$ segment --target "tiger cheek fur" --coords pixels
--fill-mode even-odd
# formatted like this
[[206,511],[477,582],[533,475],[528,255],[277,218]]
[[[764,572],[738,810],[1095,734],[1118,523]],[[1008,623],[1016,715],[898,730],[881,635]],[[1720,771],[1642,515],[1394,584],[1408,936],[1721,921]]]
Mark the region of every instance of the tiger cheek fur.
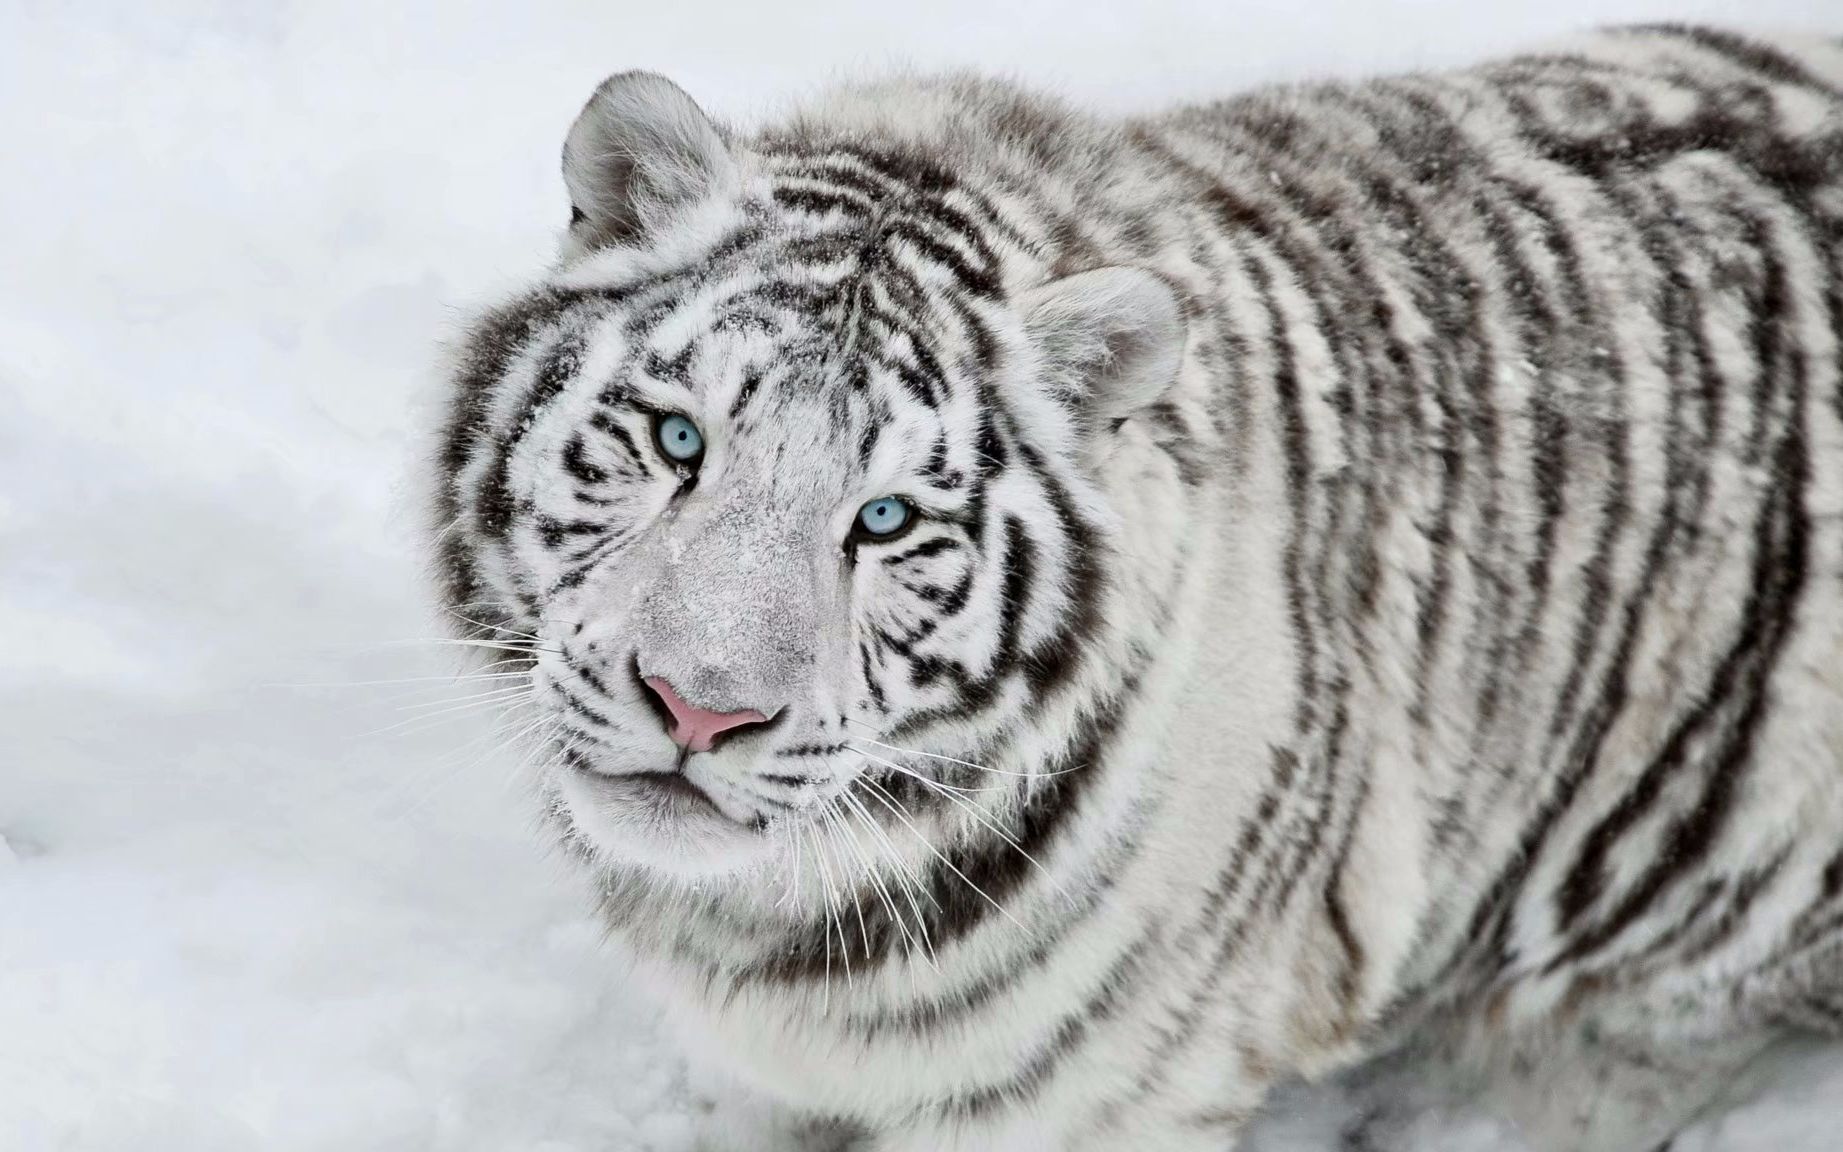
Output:
[[593,878],[603,914],[666,989],[680,1020],[761,1094],[888,1149],[1224,1149],[1275,1084],[1405,1042],[1447,1044],[1481,1070],[1566,1057],[1603,1100],[1583,1112],[1560,1079],[1508,1106],[1553,1147],[1638,1148],[1668,1137],[1706,1088],[1780,1030],[1843,1026],[1843,46],[1675,27],[1624,30],[1454,74],[1277,90],[1132,121],[1103,121],[999,83],[958,76],[848,88],[755,135],[720,128],[663,78],[623,73],[598,88],[564,146],[573,216],[554,272],[478,321],[461,353],[438,458],[437,543],[447,604],[539,688],[550,823]]

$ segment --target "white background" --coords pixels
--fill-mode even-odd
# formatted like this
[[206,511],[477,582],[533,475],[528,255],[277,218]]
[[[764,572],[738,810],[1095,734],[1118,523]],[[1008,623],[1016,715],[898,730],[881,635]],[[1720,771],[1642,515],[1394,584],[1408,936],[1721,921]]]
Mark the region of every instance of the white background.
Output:
[[[690,1137],[680,1073],[615,948],[602,944],[569,875],[540,852],[510,759],[481,755],[488,722],[468,711],[416,721],[415,705],[452,689],[351,682],[439,675],[455,666],[444,648],[387,643],[440,634],[425,605],[412,482],[437,353],[464,311],[541,267],[567,210],[555,169],[560,138],[587,91],[610,70],[642,66],[671,74],[719,116],[748,123],[831,79],[906,64],[997,69],[1105,108],[1139,109],[1270,80],[1460,63],[1599,21],[1683,16],[1843,32],[1843,8],[1828,0],[1321,3],[1133,2],[416,4],[212,2],[72,4],[0,0],[0,1149],[686,1149]],[[1770,1094],[1679,1144],[1680,1149],[1834,1148],[1818,1099],[1843,1096],[1843,1059],[1823,1051],[1785,1064]],[[1270,1145],[1318,1149],[1341,1104],[1298,1104]],[[1416,1149],[1501,1147],[1484,1121],[1457,1116]]]

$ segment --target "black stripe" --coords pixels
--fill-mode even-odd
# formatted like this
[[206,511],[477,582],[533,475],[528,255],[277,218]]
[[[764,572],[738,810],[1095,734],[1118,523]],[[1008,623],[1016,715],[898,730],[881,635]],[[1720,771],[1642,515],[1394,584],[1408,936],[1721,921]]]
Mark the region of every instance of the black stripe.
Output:
[[1791,846],[1787,845],[1758,866],[1743,870],[1733,881],[1729,901],[1717,919],[1698,933],[1692,946],[1685,949],[1675,962],[1680,969],[1690,969],[1699,964],[1749,922],[1749,914],[1754,904],[1781,874],[1791,854]]
[[561,454],[561,461],[566,471],[585,485],[600,485],[608,480],[608,472],[587,459],[585,443],[581,433],[572,433]]
[[[1670,824],[1659,854],[1604,917],[1574,938],[1546,967],[1551,970],[1602,949],[1708,854],[1726,825],[1734,792],[1752,762],[1753,742],[1768,709],[1767,684],[1792,625],[1807,575],[1807,529],[1804,496],[1809,472],[1802,426],[1804,385],[1801,362],[1794,357],[1790,364],[1789,412],[1792,423],[1782,442],[1773,468],[1778,479],[1756,521],[1752,573],[1740,631],[1711,677],[1708,693],[1675,730],[1666,745],[1595,832],[1595,842],[1611,842],[1647,808],[1668,777],[1681,769],[1704,743],[1713,746],[1700,760],[1707,766],[1703,787],[1693,807]],[[1772,356],[1764,367],[1770,369],[1781,356]],[[1783,321],[1774,328],[1783,337]]]
[[887,566],[894,566],[914,560],[933,556],[960,548],[959,541],[949,536],[934,536],[915,545],[902,552],[885,557],[882,562]]
[[729,413],[731,419],[736,420],[752,400],[763,380],[761,370],[752,367],[745,374]]
[[623,730],[621,725],[615,723],[605,715],[590,706],[562,684],[553,680],[551,686],[562,699],[570,710],[597,725],[604,730],[619,731]]
[[476,528],[489,539],[504,539],[518,511],[518,503],[509,490],[509,473],[512,457],[525,436],[535,424],[538,413],[558,397],[579,368],[584,350],[580,337],[573,332],[562,336],[547,353],[535,371],[533,381],[518,407],[505,422],[505,430],[495,445],[493,460],[474,498],[473,509]]
[[[1051,867],[1051,853],[1063,828],[1074,818],[1103,767],[1109,745],[1138,689],[1136,679],[1080,722],[1070,743],[1044,766],[1045,775],[1022,790],[1015,810],[991,818],[1009,839],[985,829],[959,843],[939,848],[953,865],[934,858],[927,863],[919,902],[926,919],[926,935],[939,952],[985,925],[995,913],[993,904],[1004,906],[1018,899],[1035,870],[1032,859]],[[782,948],[742,971],[737,979],[787,983],[825,979],[827,953],[841,931],[854,965],[872,971],[914,948],[872,893],[860,926],[854,913],[843,925],[822,919],[795,932]]]
[[[1101,602],[1107,584],[1101,562],[1101,541],[1094,529],[1081,518],[1068,491],[1055,477],[1043,473],[1039,479],[1050,501],[1068,554],[1062,565],[1064,594],[1055,634],[1031,648],[1022,658],[1023,668],[1034,697],[1039,700],[1067,683],[1079,667],[1081,654],[1090,639],[1102,633]],[[1033,470],[1041,466],[1032,459]]]
[[[1683,489],[1683,473],[1692,454],[1681,439],[1684,431],[1679,413],[1687,385],[1679,374],[1687,369],[1680,344],[1685,292],[1663,271],[1685,255],[1679,247],[1652,252],[1659,269],[1659,291],[1666,295],[1652,306],[1661,317],[1666,332],[1670,394],[1666,445],[1665,506],[1659,515],[1638,572],[1627,596],[1621,629],[1596,702],[1585,712],[1567,763],[1584,775],[1594,771],[1605,738],[1623,711],[1628,695],[1628,671],[1644,608],[1660,582],[1667,555],[1680,526],[1677,502]],[[1576,922],[1599,896],[1604,882],[1604,859],[1616,836],[1604,823],[1592,833],[1556,893],[1557,922],[1564,929]],[[1654,227],[1646,233],[1660,244],[1665,242]]]
[[977,1120],[1003,1108],[1029,1104],[1053,1081],[1062,1064],[1081,1051],[1094,1034],[1095,1028],[1117,1014],[1138,971],[1145,965],[1157,939],[1156,930],[1139,937],[1116,959],[1079,1008],[1055,1021],[1044,1043],[1022,1058],[1020,1069],[1007,1080],[968,1092],[957,1093],[936,1105],[936,1110],[946,1118],[960,1121]]
[[[652,454],[642,452],[629,432],[609,411],[596,411],[590,417],[590,426],[614,440],[635,467],[642,467],[651,460]],[[608,403],[605,394],[602,403]]]
[[1834,97],[1843,97],[1843,91],[1812,73],[1800,62],[1769,44],[1721,29],[1672,23],[1633,26],[1629,32],[1676,37],[1687,40],[1731,63],[1771,82],[1811,88]]

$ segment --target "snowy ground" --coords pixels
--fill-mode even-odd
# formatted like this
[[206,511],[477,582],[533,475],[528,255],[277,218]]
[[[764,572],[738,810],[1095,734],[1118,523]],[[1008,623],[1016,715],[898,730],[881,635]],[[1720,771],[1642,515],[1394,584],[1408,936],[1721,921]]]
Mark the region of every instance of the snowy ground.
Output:
[[[0,649],[0,1150],[688,1149],[688,1090],[642,993],[584,915],[576,887],[536,847],[509,762],[477,756],[488,724],[471,712],[415,718],[444,688],[355,682],[443,675],[454,665],[439,647],[383,643],[438,634],[423,606],[408,478],[435,345],[455,332],[457,311],[539,266],[566,211],[554,169],[561,133],[592,84],[613,68],[647,66],[671,73],[718,114],[747,120],[830,77],[904,62],[998,68],[1108,107],[1133,108],[1272,78],[1460,61],[1594,20],[1683,15],[1814,26],[1831,0],[1561,0],[1503,13],[1474,0],[1323,4],[1213,2],[869,5],[289,3],[197,0],[151,5],[0,0],[0,601],[7,641]],[[1684,1152],[1836,1148],[1843,1107],[1843,1055],[1817,1050],[1789,1055],[1766,1089],[1680,1143]],[[1328,1149],[1357,1103],[1323,1091],[1293,1098],[1264,1133],[1263,1149]],[[1512,1149],[1485,1119],[1441,1108],[1415,1127],[1404,1149]]]

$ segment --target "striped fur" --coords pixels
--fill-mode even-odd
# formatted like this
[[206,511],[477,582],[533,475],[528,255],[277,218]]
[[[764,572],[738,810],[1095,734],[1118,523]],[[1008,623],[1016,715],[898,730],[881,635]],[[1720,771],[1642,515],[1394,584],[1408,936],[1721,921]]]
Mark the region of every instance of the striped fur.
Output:
[[[1843,43],[1634,28],[1456,74],[1280,89],[1138,120],[1104,122],[1007,86],[961,77],[850,88],[759,134],[721,130],[662,79],[616,76],[589,105],[565,153],[577,213],[552,276],[479,320],[459,359],[440,459],[439,548],[448,603],[512,643],[540,693],[553,823],[597,880],[602,909],[744,1081],[799,1112],[871,1134],[875,1149],[1226,1149],[1272,1083],[1430,1034],[1523,1060],[1591,1036],[1600,1090],[1691,1063],[1717,1073],[1784,1028],[1843,1029]],[[627,785],[675,759],[635,680],[657,670],[710,708],[778,710],[771,728],[682,764],[713,807],[644,800]],[[1665,1138],[1695,1099],[1661,1101],[1652,1083],[1628,1106],[1531,1122],[1558,1148]],[[673,468],[650,443],[657,412],[690,415],[709,444],[697,472]],[[924,511],[894,542],[852,536],[856,507],[894,492]]]

